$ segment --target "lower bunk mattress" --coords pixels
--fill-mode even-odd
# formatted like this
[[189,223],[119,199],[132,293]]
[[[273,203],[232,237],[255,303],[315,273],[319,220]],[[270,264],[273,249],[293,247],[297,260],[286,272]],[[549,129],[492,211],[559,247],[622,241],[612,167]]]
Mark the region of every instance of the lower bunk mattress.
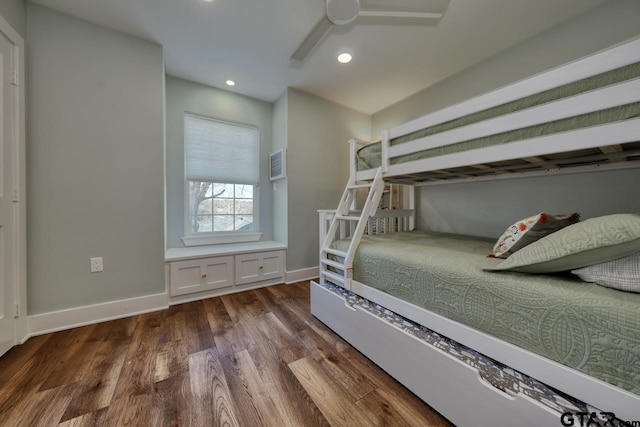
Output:
[[[568,275],[532,275],[523,273],[485,272],[483,268],[494,267],[500,260],[485,257],[492,251],[493,241],[466,236],[419,231],[363,237],[354,260],[353,278],[357,281],[469,326],[631,392],[640,395],[640,294],[628,293],[587,283]],[[350,241],[342,240],[333,244],[336,249],[346,250]]]

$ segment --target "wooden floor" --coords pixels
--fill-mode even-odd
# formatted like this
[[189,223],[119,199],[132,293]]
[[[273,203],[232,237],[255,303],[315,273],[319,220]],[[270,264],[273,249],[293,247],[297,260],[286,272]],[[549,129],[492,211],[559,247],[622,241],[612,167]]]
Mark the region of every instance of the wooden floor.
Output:
[[406,426],[450,426],[444,419],[346,343],[309,313],[309,282],[292,285],[282,285],[174,306],[166,310],[32,338],[0,358],[0,425],[5,426],[207,426]]

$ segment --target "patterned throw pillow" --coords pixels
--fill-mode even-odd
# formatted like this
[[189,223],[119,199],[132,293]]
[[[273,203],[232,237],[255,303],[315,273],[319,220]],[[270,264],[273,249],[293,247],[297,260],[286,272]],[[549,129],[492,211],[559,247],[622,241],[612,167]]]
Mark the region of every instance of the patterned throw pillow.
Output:
[[580,215],[576,213],[564,215],[552,215],[542,212],[542,213],[519,221],[509,227],[500,237],[494,247],[492,252],[489,257],[501,258],[505,259],[520,249],[548,235],[580,220]]
[[482,269],[486,271],[514,271],[526,273],[540,274],[570,271],[614,260],[632,255],[640,251],[640,214],[613,214],[589,219],[566,227],[548,235],[514,253],[514,254],[494,267]]
[[632,255],[611,261],[593,265],[571,271],[586,282],[596,283],[603,286],[625,291],[640,293],[640,251]]

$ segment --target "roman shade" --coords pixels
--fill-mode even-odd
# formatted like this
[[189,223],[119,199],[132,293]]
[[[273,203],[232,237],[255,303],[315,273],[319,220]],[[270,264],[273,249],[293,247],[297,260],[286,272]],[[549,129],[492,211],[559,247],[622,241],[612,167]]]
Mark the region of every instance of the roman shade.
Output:
[[256,185],[259,181],[259,134],[257,128],[197,116],[185,113],[184,119],[186,170],[187,180]]

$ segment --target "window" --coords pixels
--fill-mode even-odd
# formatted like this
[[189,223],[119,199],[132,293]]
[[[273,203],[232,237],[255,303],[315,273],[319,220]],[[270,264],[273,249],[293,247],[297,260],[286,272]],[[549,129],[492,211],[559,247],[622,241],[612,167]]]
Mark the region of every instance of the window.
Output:
[[211,232],[247,231],[253,230],[254,203],[253,199],[254,185],[207,182],[189,180],[189,201],[194,204],[190,209],[190,233]]
[[202,244],[236,242],[258,240],[260,236],[257,218],[257,187],[259,180],[259,136],[257,128],[225,122],[189,114],[184,115],[185,142],[185,161],[186,189],[185,236],[183,240],[187,246]]

